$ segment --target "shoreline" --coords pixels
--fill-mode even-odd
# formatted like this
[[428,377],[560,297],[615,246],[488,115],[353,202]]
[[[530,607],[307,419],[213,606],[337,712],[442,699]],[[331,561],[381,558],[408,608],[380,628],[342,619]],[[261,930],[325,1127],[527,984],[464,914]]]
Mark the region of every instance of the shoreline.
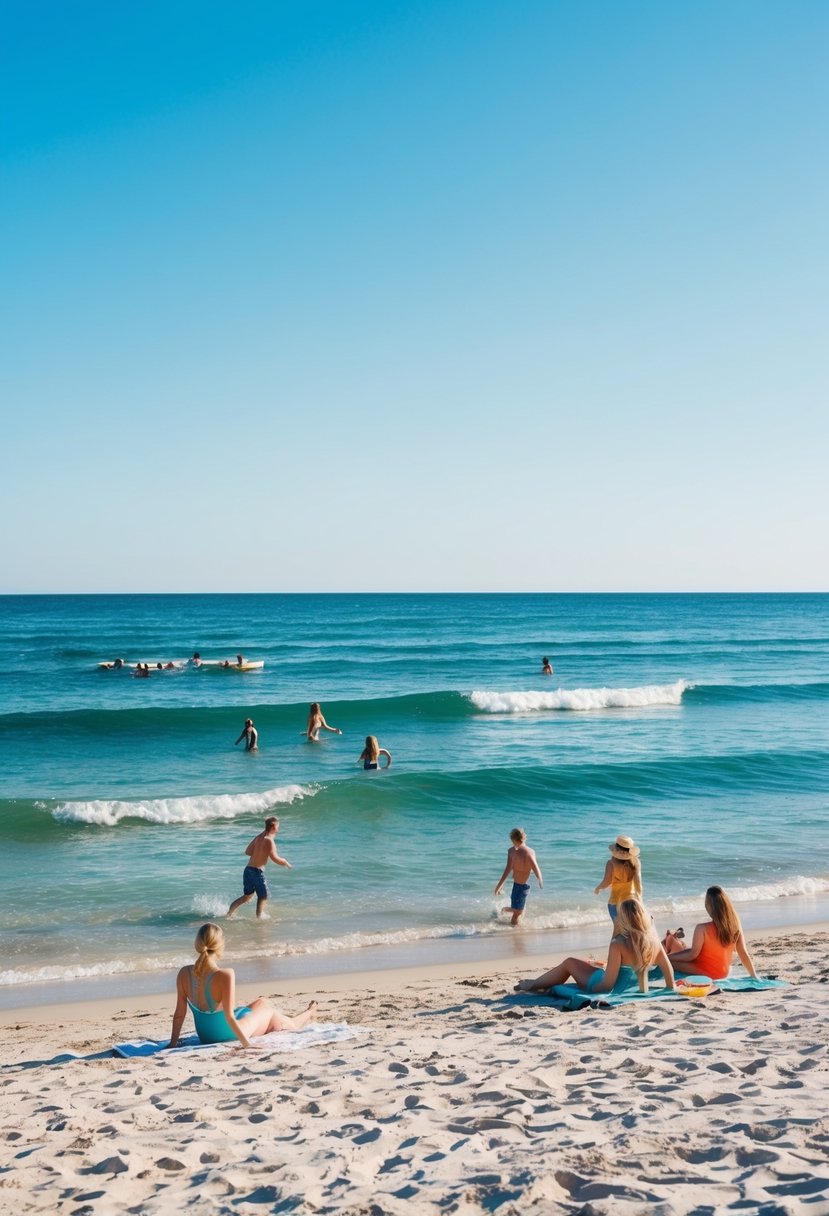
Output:
[[[610,922],[605,926],[584,926],[563,931],[531,931],[529,926],[508,937],[431,939],[416,943],[407,960],[396,946],[397,959],[376,965],[384,947],[350,953],[352,957],[328,956],[328,966],[320,966],[322,955],[291,956],[237,963],[229,956],[225,962],[235,969],[240,1000],[249,1001],[260,995],[308,997],[319,991],[347,994],[359,991],[394,992],[408,984],[496,976],[506,981],[514,974],[533,969],[536,963],[545,967],[568,955],[588,955],[608,945]],[[0,994],[0,1027],[28,1024],[46,1025],[117,1013],[127,1015],[130,1009],[172,1010],[176,968],[166,970],[36,985],[20,985]],[[760,905],[755,906],[758,919],[741,915],[749,944],[796,934],[810,935],[829,934],[829,913],[808,921],[779,920],[767,925]],[[30,1001],[24,999],[35,986],[52,999]],[[18,995],[19,1001],[2,1001],[5,995]],[[444,945],[447,957],[437,957]]]

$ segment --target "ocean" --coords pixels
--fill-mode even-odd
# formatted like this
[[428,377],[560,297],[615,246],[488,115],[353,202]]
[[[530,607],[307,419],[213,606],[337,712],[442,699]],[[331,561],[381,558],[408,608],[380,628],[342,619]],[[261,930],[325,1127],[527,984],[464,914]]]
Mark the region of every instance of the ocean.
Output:
[[[240,891],[245,846],[271,810],[280,815],[279,849],[294,868],[270,868],[269,919],[256,923],[251,903],[228,926],[228,958],[247,967],[247,977],[276,974],[300,958],[306,970],[363,969],[426,957],[461,958],[486,942],[503,954],[525,935],[608,927],[605,899],[593,894],[616,833],[631,834],[641,848],[646,901],[661,927],[702,918],[700,894],[714,881],[729,890],[749,924],[752,908],[774,906],[773,920],[807,921],[825,912],[829,895],[829,596],[825,595],[197,595],[0,597],[0,891],[0,1003],[60,999],[68,984],[97,977],[115,991],[131,977],[154,976],[190,958],[193,933],[204,919],[220,918]],[[514,826],[525,828],[546,880],[530,893],[524,927],[516,933],[498,920],[493,892]],[[185,667],[136,680],[129,670],[99,670],[101,660],[186,660],[195,650],[208,659],[264,659],[261,671]],[[301,737],[312,699],[344,734],[313,744]],[[356,762],[369,733],[394,757],[390,771],[364,772]],[[247,716],[259,730],[259,753],[233,746]],[[541,676],[541,656],[550,655],[555,675]]]

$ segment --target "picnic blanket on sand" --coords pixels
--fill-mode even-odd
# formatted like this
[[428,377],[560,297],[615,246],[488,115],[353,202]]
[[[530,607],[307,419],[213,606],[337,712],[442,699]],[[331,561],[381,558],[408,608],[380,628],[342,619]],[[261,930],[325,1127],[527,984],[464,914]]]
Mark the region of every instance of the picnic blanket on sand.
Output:
[[[656,999],[681,1000],[690,999],[675,990],[666,989],[663,985],[649,988],[648,992],[591,993],[581,989],[570,982],[542,992],[508,994],[505,999],[508,1003],[520,1005],[539,1005],[566,1010],[578,1010],[587,1007],[604,1008]],[[716,981],[709,996],[723,991],[732,992],[759,991],[787,987],[786,981],[741,976]],[[657,968],[656,973],[661,981],[661,974]]]
[[[282,1031],[254,1037],[250,1040],[264,1051],[281,1053],[302,1051],[323,1044],[348,1040],[368,1032],[363,1026],[351,1026],[346,1023],[314,1023],[298,1031]],[[209,1052],[224,1049],[236,1049],[240,1046],[235,1040],[214,1044],[202,1044],[194,1033],[181,1039],[178,1048],[165,1050],[167,1041],[135,1040],[115,1045],[111,1050],[115,1055],[126,1058],[151,1056],[162,1051],[168,1056],[195,1051]]]

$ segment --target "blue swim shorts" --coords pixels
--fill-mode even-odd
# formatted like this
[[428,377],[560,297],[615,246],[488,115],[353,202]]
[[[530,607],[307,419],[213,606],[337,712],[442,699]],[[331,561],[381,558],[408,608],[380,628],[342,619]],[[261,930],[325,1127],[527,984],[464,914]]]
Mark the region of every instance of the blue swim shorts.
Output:
[[269,896],[269,891],[262,869],[248,865],[245,867],[243,875],[243,891],[245,895],[255,894],[262,899],[267,899]]
[[524,910],[530,889],[530,884],[514,882],[512,888],[510,905],[512,910]]

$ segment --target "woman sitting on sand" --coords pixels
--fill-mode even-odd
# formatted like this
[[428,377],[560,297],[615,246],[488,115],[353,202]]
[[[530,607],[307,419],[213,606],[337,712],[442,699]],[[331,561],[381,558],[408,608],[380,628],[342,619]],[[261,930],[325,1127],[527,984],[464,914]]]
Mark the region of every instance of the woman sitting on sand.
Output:
[[385,756],[387,760],[385,767],[390,767],[392,758],[388,750],[379,747],[377,738],[373,736],[367,736],[365,747],[358,760],[358,763],[362,763],[364,770],[377,770],[380,766],[379,760],[380,756]]
[[643,892],[641,870],[639,859],[640,850],[629,836],[619,835],[613,844],[608,847],[612,857],[606,863],[604,875],[601,883],[594,888],[594,893],[598,894],[603,890],[609,888],[608,910],[611,920],[615,921],[619,904],[625,900],[636,897],[641,900]]
[[542,991],[573,979],[579,988],[595,995],[612,992],[648,991],[648,969],[655,964],[660,968],[667,988],[674,989],[674,976],[667,954],[657,938],[650,915],[638,900],[628,899],[619,904],[615,925],[617,932],[611,941],[605,968],[586,960],[570,957],[536,979],[520,981],[515,987],[516,991]]
[[696,925],[691,946],[686,948],[684,941],[669,931],[662,941],[674,970],[685,974],[704,975],[714,980],[725,979],[729,974],[735,950],[751,978],[759,978],[746,944],[738,915],[730,899],[720,886],[710,886],[705,895],[705,908],[711,920]]
[[319,731],[324,730],[341,735],[343,730],[329,726],[325,720],[319,703],[313,702],[310,706],[308,721],[305,733],[310,741],[319,741]]
[[293,1019],[277,1010],[264,998],[258,998],[249,1006],[235,1007],[235,973],[231,968],[220,969],[218,964],[224,950],[224,931],[215,923],[206,923],[197,931],[195,947],[198,956],[195,966],[184,966],[177,975],[177,1002],[173,1018],[169,1048],[177,1048],[188,1005],[192,1011],[197,1035],[202,1043],[218,1043],[238,1039],[244,1048],[256,1047],[249,1038],[275,1031],[299,1030],[317,1018],[317,1001],[312,1001],[304,1012]]

